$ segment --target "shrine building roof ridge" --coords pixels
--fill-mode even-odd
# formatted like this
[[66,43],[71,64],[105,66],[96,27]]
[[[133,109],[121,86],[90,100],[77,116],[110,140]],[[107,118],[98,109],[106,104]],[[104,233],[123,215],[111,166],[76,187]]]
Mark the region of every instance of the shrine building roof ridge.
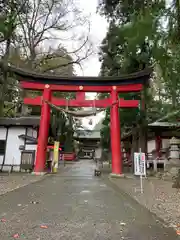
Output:
[[[26,81],[30,82],[46,84],[65,85],[73,85],[94,86],[111,86],[116,85],[139,84],[143,84],[148,83],[151,74],[153,70],[151,66],[145,69],[138,72],[133,73],[125,75],[113,76],[102,77],[78,76],[63,77],[59,75],[50,74],[38,73],[21,68],[13,66],[14,65],[8,65],[6,68],[8,72],[9,72],[16,75],[18,80],[21,81]],[[3,68],[2,62],[1,64],[0,62],[0,67]]]

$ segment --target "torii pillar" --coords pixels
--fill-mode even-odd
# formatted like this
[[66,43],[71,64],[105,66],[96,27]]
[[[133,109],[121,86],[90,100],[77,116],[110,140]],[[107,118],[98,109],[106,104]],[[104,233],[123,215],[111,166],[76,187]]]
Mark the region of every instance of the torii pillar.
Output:
[[50,107],[44,100],[50,101],[51,99],[51,92],[50,85],[46,84],[43,93],[41,110],[41,114],[39,132],[38,141],[36,159],[35,166],[34,170],[35,174],[41,175],[40,174],[44,173],[45,169],[46,159],[47,147],[49,131],[50,117]]
[[76,100],[80,101],[84,101],[85,99],[85,92],[77,92],[76,95]]
[[122,173],[122,163],[121,146],[120,127],[119,108],[118,93],[116,89],[116,86],[113,86],[113,88],[111,92],[112,108],[111,106],[110,117],[110,124],[111,142],[112,161],[112,171],[111,176],[114,177],[119,177],[123,176]]

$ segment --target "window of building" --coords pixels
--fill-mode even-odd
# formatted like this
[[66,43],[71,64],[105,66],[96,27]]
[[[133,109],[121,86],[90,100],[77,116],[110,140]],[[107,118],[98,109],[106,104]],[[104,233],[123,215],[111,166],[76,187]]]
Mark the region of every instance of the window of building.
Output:
[[6,140],[0,140],[0,155],[4,155],[5,154]]

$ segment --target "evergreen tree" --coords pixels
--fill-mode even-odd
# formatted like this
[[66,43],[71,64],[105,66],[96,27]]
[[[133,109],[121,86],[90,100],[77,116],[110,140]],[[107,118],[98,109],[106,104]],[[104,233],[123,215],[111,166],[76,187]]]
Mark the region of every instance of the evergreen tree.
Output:
[[[158,32],[165,9],[165,1],[119,1],[117,0],[113,1],[103,0],[100,5],[100,12],[108,18],[109,22],[109,28],[106,36],[102,43],[100,55],[100,59],[102,63],[101,68],[101,75],[113,76],[117,76],[121,74],[129,74],[144,69],[153,64],[155,60],[160,56],[158,54],[162,48],[158,48],[160,33]],[[121,126],[122,134],[126,131],[130,129],[141,120],[144,119],[141,123],[145,123],[144,112],[137,109],[132,109],[130,112],[129,109],[120,109]],[[106,118],[104,122],[105,127],[102,130],[102,141],[109,143],[109,125],[107,125],[109,118],[109,110],[106,113]],[[150,92],[146,92],[146,101],[148,110],[146,119],[152,120],[151,113],[151,109],[154,97]],[[120,97],[127,99],[141,99],[140,95],[136,93],[130,93],[128,94],[120,94]],[[158,106],[162,104],[159,101]]]

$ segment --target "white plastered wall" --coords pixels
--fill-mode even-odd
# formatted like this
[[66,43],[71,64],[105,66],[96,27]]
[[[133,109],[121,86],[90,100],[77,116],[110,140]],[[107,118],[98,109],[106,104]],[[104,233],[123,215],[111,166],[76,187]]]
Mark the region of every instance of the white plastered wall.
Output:
[[[33,129],[32,127],[28,127],[30,128],[27,128],[27,136],[37,138],[38,133],[36,129]],[[25,150],[35,150],[36,151],[35,154],[35,158],[36,160],[37,145],[38,144],[29,144],[31,143],[27,144],[29,142],[27,141],[26,140]]]
[[[18,136],[24,134],[25,134],[26,130],[25,127],[21,127],[13,126],[15,127],[10,127],[8,131],[7,141],[6,145],[5,160],[4,165],[19,165],[13,167],[13,171],[19,171],[21,160],[21,151],[19,148],[20,146],[25,144],[24,139],[19,138]],[[8,171],[10,170],[11,166],[4,166],[3,169],[4,171]]]

